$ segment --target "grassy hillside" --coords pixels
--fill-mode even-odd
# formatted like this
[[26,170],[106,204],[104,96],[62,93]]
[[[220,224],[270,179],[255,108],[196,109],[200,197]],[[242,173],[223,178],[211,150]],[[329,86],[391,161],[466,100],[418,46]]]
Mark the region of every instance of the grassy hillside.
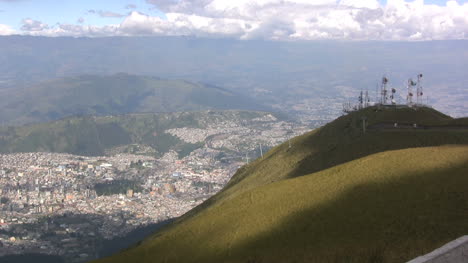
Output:
[[[171,225],[131,249],[98,262],[354,262],[402,262],[428,252],[444,243],[468,232],[467,214],[468,196],[468,129],[463,126],[464,120],[458,121],[428,108],[414,109],[385,109],[369,108],[342,117],[321,128],[292,140],[290,149],[287,142],[271,150],[262,160],[258,160],[240,169],[225,189]],[[421,129],[404,128],[393,129],[380,125],[393,122],[412,124],[417,123]],[[362,131],[362,116],[367,118],[367,131]],[[460,123],[462,128],[453,128],[454,123]]]
[[120,146],[126,146],[124,150],[131,153],[138,153],[138,148],[135,144],[147,146],[151,154],[162,154],[174,149],[181,155],[185,155],[198,148],[202,147],[202,144],[193,144],[184,142],[174,136],[164,132],[168,129],[186,127],[203,128],[213,122],[220,121],[229,121],[238,122],[242,120],[247,121],[268,114],[263,112],[243,111],[202,111],[200,112],[170,113],[154,114],[150,113],[95,117],[77,117],[64,119],[47,123],[22,126],[18,127],[0,127],[0,153],[27,152],[35,152],[39,151],[50,152],[63,152],[82,155],[103,155],[107,150]]
[[[431,108],[420,108],[416,110],[411,108],[395,109],[379,109],[372,107],[343,116],[320,128],[291,140],[291,149],[287,143],[271,149],[263,159],[259,159],[240,169],[230,181],[225,190],[213,198],[215,200],[222,199],[256,187],[280,180],[312,173],[363,157],[367,155],[384,151],[417,147],[436,146],[448,144],[468,144],[468,129],[369,129],[369,127],[382,123],[416,123],[421,126],[426,125],[452,125],[455,120]],[[362,123],[362,117],[366,117],[367,132],[363,132]]]
[[468,185],[468,146],[444,146],[393,151],[376,154],[316,173],[270,184],[245,192],[226,202],[218,203],[194,216],[148,239],[137,247],[100,262],[393,262],[403,262],[432,250],[444,243],[468,232],[467,212],[468,196],[466,189]]
[[107,76],[85,75],[58,79],[47,81],[21,89],[19,88],[2,91],[2,97],[8,97],[8,100],[0,101],[0,121],[10,124],[19,124],[39,122],[54,120],[69,116],[82,115],[110,115],[140,112],[174,112],[213,109],[263,109],[256,102],[248,98],[217,87],[188,82],[181,80],[167,80],[149,77],[130,75],[121,73]]

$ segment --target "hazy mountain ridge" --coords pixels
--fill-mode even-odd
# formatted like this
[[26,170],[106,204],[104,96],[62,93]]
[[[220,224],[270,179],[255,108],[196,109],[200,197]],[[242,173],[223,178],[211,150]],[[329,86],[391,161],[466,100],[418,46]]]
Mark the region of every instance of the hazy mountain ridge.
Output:
[[468,110],[465,106],[467,76],[464,71],[468,66],[467,40],[447,41],[407,42],[390,41],[313,41],[301,42],[241,41],[225,39],[205,39],[190,37],[131,37],[89,38],[6,36],[0,38],[0,89],[17,88],[22,84],[34,84],[39,81],[85,74],[101,75],[122,72],[132,74],[154,76],[171,79],[183,79],[195,82],[208,83],[255,98],[259,101],[295,115],[312,116],[324,115],[324,111],[331,111],[327,116],[328,121],[335,118],[341,109],[341,103],[354,98],[359,90],[368,90],[374,100],[376,85],[384,73],[390,80],[390,85],[398,90],[397,97],[401,103],[405,98],[406,80],[423,72],[425,93],[429,95],[430,103],[446,113],[461,116],[468,114]]
[[188,82],[183,80],[169,80],[152,77],[131,75],[121,73],[112,75],[86,75],[50,80],[20,89],[10,89],[1,91],[3,97],[9,99],[0,101],[0,119],[5,124],[21,124],[48,121],[76,115],[110,115],[140,112],[171,112],[194,111],[213,109],[250,109],[257,110],[266,108],[250,98],[210,85],[206,85]]
[[[241,168],[222,191],[169,226],[132,248],[97,262],[165,262],[169,261],[194,262],[339,262],[345,258],[351,262],[403,262],[430,251],[444,243],[464,234],[468,229],[465,213],[458,208],[468,203],[468,194],[464,190],[467,186],[468,126],[466,119],[454,119],[428,108],[418,109],[380,110],[369,108],[342,117],[316,130],[291,140],[291,148],[286,143],[272,149],[265,156]],[[370,128],[373,124],[396,122],[402,124],[418,124],[421,129],[395,128]],[[363,115],[369,120],[369,129],[363,134],[362,125]]]

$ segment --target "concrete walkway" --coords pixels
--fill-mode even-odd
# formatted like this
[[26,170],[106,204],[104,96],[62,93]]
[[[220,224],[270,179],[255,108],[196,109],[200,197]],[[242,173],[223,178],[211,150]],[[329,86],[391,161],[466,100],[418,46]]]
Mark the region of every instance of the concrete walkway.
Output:
[[463,236],[448,243],[440,248],[437,249],[428,254],[418,257],[406,263],[468,263],[468,236]]

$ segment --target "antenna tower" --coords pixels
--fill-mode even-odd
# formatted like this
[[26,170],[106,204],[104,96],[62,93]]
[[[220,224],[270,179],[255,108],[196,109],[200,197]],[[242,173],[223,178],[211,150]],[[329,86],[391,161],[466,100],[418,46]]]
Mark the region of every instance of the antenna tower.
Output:
[[367,90],[366,89],[364,100],[364,107],[369,107],[370,103],[370,98]]
[[351,102],[345,102],[347,103],[343,103],[343,113],[349,113],[353,111],[353,106],[352,108]]
[[391,91],[392,92],[390,96],[390,98],[392,105],[395,105],[396,103],[395,97],[396,89],[394,88],[392,88]]
[[423,103],[422,99],[423,93],[423,88],[421,84],[422,84],[422,79],[423,75],[422,74],[418,74],[417,79],[417,104],[421,104]]
[[361,109],[364,107],[364,99],[363,92],[362,89],[358,98],[359,102],[358,108]]
[[416,81],[415,83],[412,79],[408,79],[407,86],[408,93],[407,96],[407,102],[408,106],[412,106],[413,104],[413,95],[414,97],[413,90],[413,86],[416,86]]
[[388,79],[385,75],[382,79],[381,88],[381,98],[380,103],[384,105],[387,104],[388,100],[388,91],[387,89]]

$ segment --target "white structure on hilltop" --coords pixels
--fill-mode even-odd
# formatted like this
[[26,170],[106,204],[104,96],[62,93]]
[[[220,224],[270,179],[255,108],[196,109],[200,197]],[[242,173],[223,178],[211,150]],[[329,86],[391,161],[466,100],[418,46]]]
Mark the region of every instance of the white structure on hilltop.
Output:
[[[396,95],[397,91],[395,88],[389,87],[389,79],[385,76],[382,77],[381,83],[377,85],[377,97],[376,99],[377,103],[371,102],[369,96],[368,91],[363,92],[362,89],[358,98],[358,104],[354,104],[349,102],[343,104],[343,112],[348,113],[375,105],[381,107],[381,106],[386,107],[394,106],[397,107],[409,107],[428,106],[423,103],[423,94],[422,80],[423,74],[417,74],[417,82],[412,79],[408,79],[406,86],[407,92],[406,104],[397,105]],[[416,89],[416,94],[413,91],[414,86]],[[414,99],[415,94],[416,96],[416,103]]]

